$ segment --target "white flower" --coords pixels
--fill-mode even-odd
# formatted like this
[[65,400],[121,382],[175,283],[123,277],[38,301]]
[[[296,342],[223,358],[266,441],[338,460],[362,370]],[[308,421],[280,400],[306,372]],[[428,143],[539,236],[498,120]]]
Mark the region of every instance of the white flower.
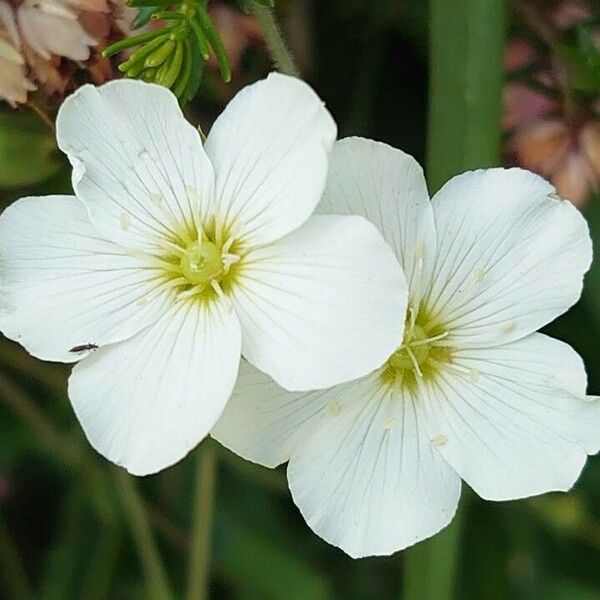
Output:
[[223,444],[247,459],[272,467],[289,459],[288,476],[292,496],[313,531],[353,556],[390,554],[432,535],[451,522],[458,503],[462,478],[484,499],[505,500],[571,488],[589,455],[600,447],[600,403],[586,396],[586,375],[580,358],[568,345],[535,332],[578,300],[584,274],[590,265],[592,248],[585,220],[569,202],[560,200],[546,181],[526,171],[497,169],[474,171],[453,178],[430,202],[421,168],[412,158],[384,144],[354,138],[338,142],[333,150],[323,211],[366,216],[375,223],[399,256],[409,282],[409,301],[403,342],[384,367],[357,381],[311,394],[289,394],[247,364],[241,365],[239,385],[212,435]]
[[[88,34],[78,20],[78,14],[75,9],[88,9],[91,3],[63,0],[24,0],[17,10],[17,20],[25,43],[44,59],[50,59],[53,54],[74,60],[81,61],[88,60],[90,53],[90,47],[96,46],[98,42]],[[107,10],[105,3],[101,1],[98,5],[97,10]]]
[[18,103],[26,102],[28,92],[36,89],[32,82],[26,76],[25,60],[22,54],[20,40],[12,8],[4,1],[0,0],[0,98],[6,100],[14,107]]
[[365,374],[383,363],[400,340],[402,317],[396,309],[406,298],[406,284],[397,260],[374,226],[361,217],[323,215],[310,217],[325,188],[329,152],[336,136],[335,124],[314,91],[301,81],[278,74],[240,91],[215,123],[203,148],[198,132],[184,120],[174,95],[163,87],[125,79],[99,87],[83,86],[63,103],[57,121],[58,142],[74,166],[73,183],[77,197],[63,196],[21,199],[0,216],[0,279],[13,312],[0,318],[0,329],[41,359],[68,362],[83,359],[74,369],[69,382],[69,397],[89,440],[100,453],[136,474],[152,473],[184,457],[213,427],[230,395],[237,376],[240,355],[290,389],[303,390],[327,387]]

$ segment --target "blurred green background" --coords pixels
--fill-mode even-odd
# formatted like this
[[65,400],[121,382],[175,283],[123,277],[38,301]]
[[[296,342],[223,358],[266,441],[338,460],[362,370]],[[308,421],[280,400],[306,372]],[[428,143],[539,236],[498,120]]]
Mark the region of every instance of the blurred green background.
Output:
[[[304,75],[318,91],[339,124],[340,135],[363,135],[388,142],[414,155],[427,169],[432,190],[458,171],[478,166],[516,163],[535,168],[554,181],[566,196],[572,190],[589,221],[597,251],[600,255],[600,198],[594,197],[600,175],[600,135],[579,141],[580,131],[598,124],[598,4],[590,2],[505,2],[490,0],[281,0],[276,6],[288,40]],[[85,441],[66,397],[67,366],[38,362],[13,343],[0,338],[0,590],[4,598],[83,599],[150,598],[148,582],[158,576],[152,562],[161,557],[174,598],[185,597],[198,451],[158,476],[133,481],[95,454]],[[306,527],[287,491],[284,467],[274,472],[247,463],[213,444],[217,470],[210,571],[210,597],[247,599],[496,598],[578,600],[600,599],[600,458],[591,458],[572,493],[504,503],[487,503],[465,492],[458,543],[458,561],[451,590],[412,589],[404,554],[355,561],[319,539]],[[48,128],[26,105],[15,111],[3,102],[0,112],[0,201],[2,208],[20,196],[70,192],[70,171]],[[226,86],[213,69],[206,72],[198,96],[186,109],[189,119],[206,129],[235,91],[269,71],[269,61],[259,39],[246,39],[234,20],[229,33],[242,49],[232,57],[235,77]],[[545,330],[576,347],[588,368],[590,393],[600,393],[600,267],[598,263],[588,275],[583,300]],[[562,124],[568,144],[542,138],[527,139],[533,128],[548,121]],[[554,100],[548,112],[525,94],[511,104],[515,84]],[[51,115],[61,99],[53,97],[43,100]],[[576,169],[584,159],[589,169]],[[528,44],[514,49],[514,40]]]

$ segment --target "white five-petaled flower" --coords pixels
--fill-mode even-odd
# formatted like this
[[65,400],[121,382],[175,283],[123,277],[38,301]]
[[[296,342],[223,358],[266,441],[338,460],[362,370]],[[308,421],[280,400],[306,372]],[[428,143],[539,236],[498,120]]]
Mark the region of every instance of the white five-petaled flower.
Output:
[[572,487],[588,456],[600,448],[600,401],[586,396],[586,374],[581,360],[569,346],[535,331],[576,303],[592,253],[586,222],[573,205],[556,197],[553,187],[537,175],[518,169],[479,170],[454,177],[430,201],[422,171],[413,158],[384,144],[353,138],[335,144],[321,211],[365,216],[375,223],[396,252],[408,279],[408,310],[399,305],[405,320],[402,342],[383,367],[357,381],[309,394],[289,394],[249,365],[242,364],[238,385],[212,436],[245,458],[272,467],[289,460],[288,475],[292,496],[313,531],[353,556],[390,554],[434,534],[450,522],[457,507],[462,479],[483,498],[503,501]]
[[296,79],[274,74],[238,93],[215,123],[203,147],[198,133],[183,117],[173,94],[162,87],[124,79],[100,87],[84,86],[63,103],[57,121],[58,143],[73,165],[73,184],[76,195],[21,199],[0,216],[0,282],[11,309],[0,314],[0,330],[42,359],[67,362],[80,360],[69,381],[70,400],[90,442],[102,454],[136,474],[150,474],[179,460],[209,432],[222,412],[236,380],[241,355],[290,390],[319,389],[364,375],[383,363],[400,340],[402,317],[396,309],[406,295],[406,284],[395,255],[372,224],[358,216],[311,215],[325,188],[329,154],[337,132],[334,122],[311,87]]

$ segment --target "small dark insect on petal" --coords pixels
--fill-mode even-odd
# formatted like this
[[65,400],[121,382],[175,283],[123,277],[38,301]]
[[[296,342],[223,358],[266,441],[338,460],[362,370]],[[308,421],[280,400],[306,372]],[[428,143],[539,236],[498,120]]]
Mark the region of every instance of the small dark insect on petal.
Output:
[[94,350],[99,348],[96,344],[85,344],[83,345],[79,345],[74,347],[69,350],[69,352],[76,353],[88,350]]

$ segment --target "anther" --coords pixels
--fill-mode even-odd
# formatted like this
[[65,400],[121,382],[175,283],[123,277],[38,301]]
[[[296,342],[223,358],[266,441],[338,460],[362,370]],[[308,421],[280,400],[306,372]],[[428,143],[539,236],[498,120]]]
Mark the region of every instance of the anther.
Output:
[[448,440],[447,436],[442,434],[439,434],[435,436],[430,440],[432,444],[433,445],[437,447],[442,446],[446,444]]
[[393,428],[397,423],[397,419],[393,416],[389,416],[384,422],[383,427],[384,430],[389,430]]
[[474,273],[474,278],[477,283],[482,283],[486,275],[486,271],[482,268],[477,268]]
[[164,197],[160,194],[156,193],[152,193],[150,196],[151,201],[157,206],[160,207],[163,205],[164,201]]
[[506,334],[508,334],[514,331],[516,327],[515,323],[511,321],[505,324],[501,327],[501,333]]
[[426,249],[424,242],[420,241],[415,245],[415,247],[414,254],[417,259],[421,260],[425,257]]
[[130,216],[128,213],[122,213],[119,217],[119,222],[120,226],[123,231],[127,231],[130,227],[131,223]]
[[337,402],[333,401],[327,405],[327,407],[329,412],[332,416],[337,417],[341,412],[341,407]]

